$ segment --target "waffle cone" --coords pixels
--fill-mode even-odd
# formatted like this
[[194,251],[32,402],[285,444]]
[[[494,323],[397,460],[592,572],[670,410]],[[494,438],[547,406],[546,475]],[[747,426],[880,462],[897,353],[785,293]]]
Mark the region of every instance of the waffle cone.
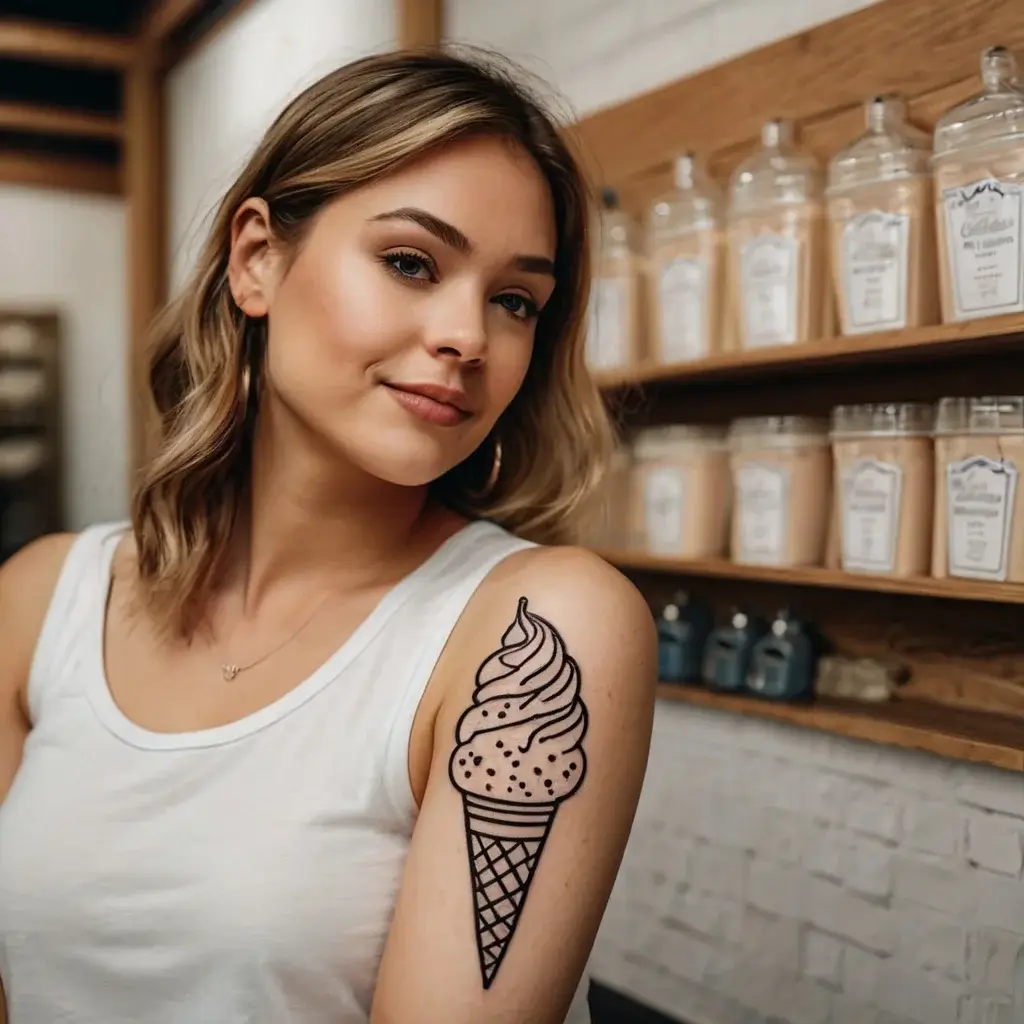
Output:
[[530,805],[494,800],[463,794],[479,957],[484,987],[489,988],[511,940],[541,852],[556,812],[556,803]]

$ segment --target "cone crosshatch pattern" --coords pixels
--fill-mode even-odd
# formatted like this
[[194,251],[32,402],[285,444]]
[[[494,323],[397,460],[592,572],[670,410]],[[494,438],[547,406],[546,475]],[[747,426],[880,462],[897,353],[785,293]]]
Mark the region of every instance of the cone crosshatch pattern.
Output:
[[457,744],[449,763],[449,778],[462,795],[477,944],[483,987],[489,989],[509,948],[560,803],[577,792],[585,774],[585,756],[581,745],[587,729],[588,712],[580,696],[580,671],[560,635],[548,621],[530,612],[526,597],[520,598],[514,622],[503,635],[501,648],[484,661],[477,673],[473,702],[462,715],[456,728]]

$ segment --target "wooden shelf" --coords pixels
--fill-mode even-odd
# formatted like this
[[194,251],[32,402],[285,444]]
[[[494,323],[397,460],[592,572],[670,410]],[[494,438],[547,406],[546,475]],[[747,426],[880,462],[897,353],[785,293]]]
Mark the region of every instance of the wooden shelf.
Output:
[[743,580],[801,586],[898,594],[955,600],[993,602],[1003,604],[1024,604],[1024,585],[965,579],[935,579],[927,577],[901,578],[850,573],[822,568],[785,568],[737,563],[724,559],[689,560],[661,557],[627,549],[598,549],[598,554],[611,564],[621,568],[684,576]]
[[1024,315],[1015,315],[832,339],[801,345],[789,345],[733,352],[695,361],[669,365],[652,365],[629,371],[595,371],[594,379],[602,389],[610,391],[657,383],[684,383],[693,381],[722,380],[774,373],[836,368],[852,364],[893,364],[957,356],[976,351],[990,351],[1014,342],[1024,349]]
[[779,721],[800,727],[890,746],[926,752],[949,758],[985,764],[1020,772],[1024,770],[1024,720],[977,711],[947,707],[922,701],[898,700],[881,704],[872,704],[821,699],[809,704],[789,704],[752,697],[718,693],[696,686],[663,683],[658,686],[658,698],[761,718]]

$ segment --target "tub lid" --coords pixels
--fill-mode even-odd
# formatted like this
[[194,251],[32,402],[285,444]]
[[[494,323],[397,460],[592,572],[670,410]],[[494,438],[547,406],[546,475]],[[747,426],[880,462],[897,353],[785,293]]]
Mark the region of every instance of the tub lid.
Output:
[[1024,396],[986,396],[982,397],[949,397],[939,400],[935,432],[939,435],[967,434],[971,435],[1024,434]]
[[869,404],[841,405],[833,409],[831,432],[833,439],[838,439],[877,436],[882,437],[905,436],[932,436],[935,424],[935,407],[926,403],[873,403]]
[[670,455],[681,450],[700,449],[723,449],[726,443],[726,428],[714,426],[677,424],[646,429],[639,432],[634,442],[634,454],[639,458]]
[[767,447],[776,447],[791,444],[810,444],[827,442],[829,429],[827,421],[805,416],[768,416],[736,419],[731,425],[729,431],[730,440],[735,444],[750,446],[759,443]]

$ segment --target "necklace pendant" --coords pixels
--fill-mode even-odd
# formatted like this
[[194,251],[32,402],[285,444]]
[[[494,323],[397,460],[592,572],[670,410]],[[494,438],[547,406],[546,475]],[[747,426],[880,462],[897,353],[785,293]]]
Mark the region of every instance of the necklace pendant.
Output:
[[233,664],[225,664],[221,666],[223,679],[229,682],[235,679],[240,670],[238,666]]

